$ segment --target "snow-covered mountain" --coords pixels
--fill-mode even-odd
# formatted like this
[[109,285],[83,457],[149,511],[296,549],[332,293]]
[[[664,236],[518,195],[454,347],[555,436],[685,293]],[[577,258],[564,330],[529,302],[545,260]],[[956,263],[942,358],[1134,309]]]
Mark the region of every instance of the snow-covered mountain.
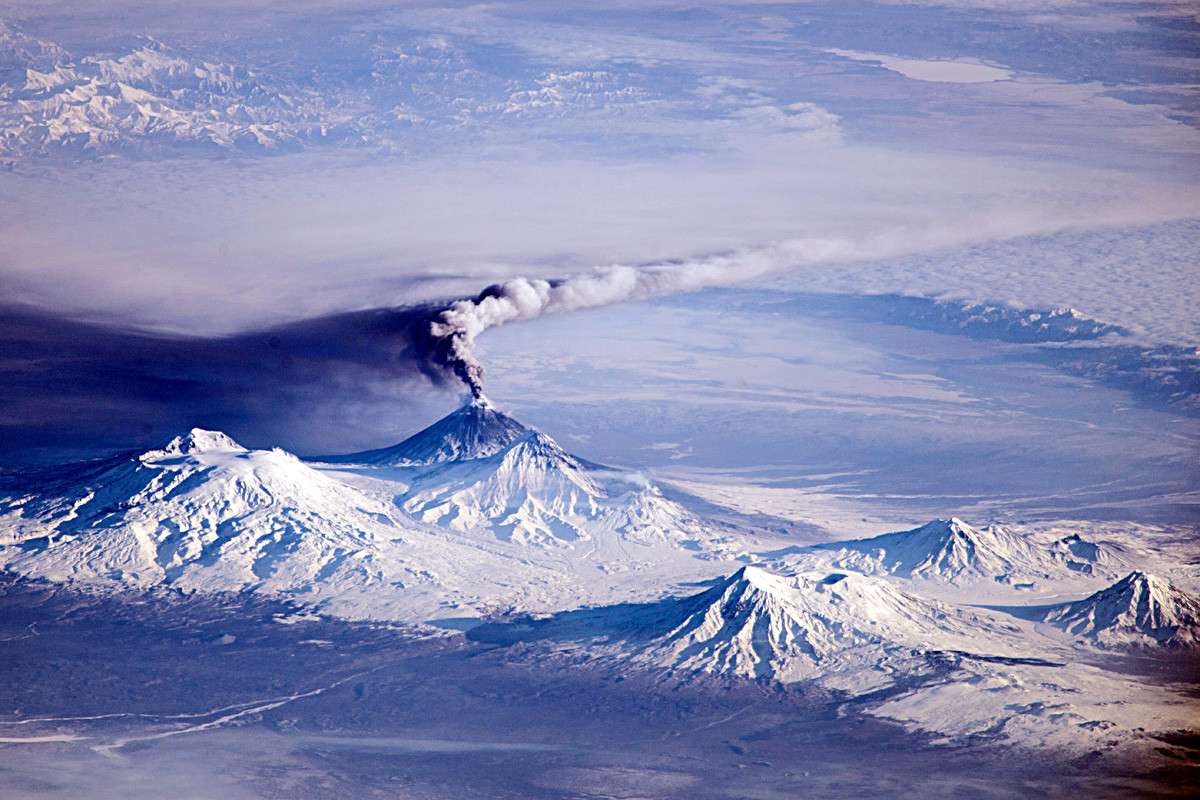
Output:
[[831,554],[832,566],[873,574],[890,574],[902,577],[961,586],[987,581],[1014,586],[1072,575],[1113,576],[1127,565],[1121,554],[1105,546],[1087,542],[1076,535],[1046,545],[997,525],[977,529],[957,518],[934,520],[916,529],[863,539],[827,543],[813,546],[810,552]]
[[1099,576],[1117,574],[1129,566],[1130,560],[1127,554],[1112,546],[1099,544],[1085,540],[1077,534],[1072,534],[1052,543],[1049,547],[1049,553],[1053,560],[1082,575]]
[[407,467],[481,458],[496,454],[514,442],[528,431],[525,426],[499,411],[484,397],[477,397],[454,412],[398,444],[385,448],[339,456],[321,457],[320,461],[333,463]]
[[698,677],[810,684],[819,687],[856,708],[961,745],[1001,740],[1016,746],[1047,747],[1083,754],[1119,737],[1188,724],[1194,712],[1167,688],[1143,684],[1135,678],[1077,662],[1069,646],[1001,613],[936,601],[901,589],[891,578],[815,571],[783,576],[747,565],[701,593],[644,604],[582,609],[539,619],[524,617],[485,625],[469,632],[469,638],[498,645],[519,645],[512,657],[540,664],[592,665],[625,676],[637,671],[668,681]]
[[1200,597],[1172,585],[1168,580],[1138,571],[1134,571],[1116,583],[1082,600],[1057,607],[1046,614],[1043,620],[1076,636],[1106,647],[1120,647],[1134,645],[1200,646]]
[[[419,621],[445,616],[472,616],[497,606],[542,612],[580,605],[659,596],[677,580],[706,579],[721,571],[725,530],[714,531],[652,489],[631,483],[568,455],[546,436],[523,428],[518,438],[491,455],[405,467],[310,465],[283,451],[249,451],[224,434],[196,429],[151,450],[55,469],[0,488],[0,569],[52,579],[121,587],[163,585],[198,591],[257,591],[279,594],[346,616]],[[493,409],[477,405],[453,414],[414,441],[428,458],[485,452],[513,434],[519,425]]]
[[0,158],[10,162],[65,153],[69,157],[141,153],[155,156],[201,152],[282,153],[319,145],[367,146],[394,153],[428,149],[431,129],[446,137],[472,132],[506,130],[527,138],[535,126],[560,126],[563,118],[615,120],[638,115],[655,95],[636,70],[497,69],[493,59],[456,37],[393,30],[370,36],[331,32],[325,46],[336,48],[337,58],[323,52],[300,52],[286,42],[257,42],[250,52],[229,41],[176,45],[141,36],[101,42],[95,52],[72,52],[58,44],[29,35],[0,19]]
[[723,526],[705,522],[680,505],[664,498],[658,489],[639,476],[589,463],[567,453],[549,436],[526,427],[491,407],[486,400],[477,399],[397,446],[343,459],[380,466],[411,465],[404,477],[408,489],[394,498],[397,505],[419,522],[463,533],[482,534],[501,541],[553,548],[581,548],[598,557],[620,555],[603,551],[621,541],[649,545],[695,546],[695,542],[725,533]]
[[783,577],[748,565],[702,593],[641,606],[622,606],[574,612],[506,630],[502,625],[474,632],[476,638],[504,641],[508,637],[576,642],[597,658],[685,675],[703,674],[744,679],[767,679],[784,683],[817,679],[829,687],[863,692],[892,684],[900,676],[928,671],[931,653],[985,652],[993,655],[1017,652],[1019,628],[1005,620],[904,592],[884,579],[853,574],[812,572]]
[[332,112],[311,92],[289,87],[286,92],[270,85],[245,66],[211,62],[186,55],[149,38],[141,38],[126,52],[92,55],[74,60],[55,44],[34,39],[0,22],[0,156],[43,155],[55,152],[98,154],[129,148],[152,150],[183,145],[218,150],[278,150],[337,137],[346,117]]
[[[336,538],[348,534],[356,542],[363,538],[362,530],[387,518],[388,508],[313,470],[285,451],[249,451],[221,432],[195,429],[143,453],[95,462],[85,471],[66,469],[49,491],[8,500],[3,507],[7,517],[17,515],[23,539],[31,532],[58,543],[85,529],[137,527],[140,521],[154,522],[164,538],[155,545],[155,558],[163,567],[195,558],[218,543],[220,537],[208,536],[248,522],[268,522],[271,529],[289,525]],[[169,530],[196,536],[185,541],[164,534]]]
[[[284,450],[249,451],[222,433],[195,429],[149,451],[63,469],[39,481],[39,485],[0,500],[0,567],[17,573],[85,583],[144,587],[159,584],[200,591],[260,591],[283,594],[308,602],[333,602],[347,615],[418,619],[437,605],[492,592],[511,572],[501,558],[410,525],[395,508],[312,468]],[[542,570],[529,564],[526,580],[539,581]]]
[[518,439],[491,456],[448,465],[421,475],[398,501],[406,512],[424,521],[462,531],[489,527],[505,540],[553,542],[567,542],[588,537],[584,522],[592,522],[602,513],[598,501],[604,497],[604,491],[579,461],[566,453],[550,438],[535,431],[527,431]]
[[[637,648],[639,655],[680,670],[752,678],[770,677],[783,683],[869,669],[871,684],[892,677],[896,657],[903,659],[941,648],[954,650],[1017,631],[968,610],[905,593],[886,581],[855,574],[813,573],[782,577],[748,566],[710,590],[681,601],[653,624],[642,628],[639,635],[652,637]],[[854,679],[860,685],[864,675]]]

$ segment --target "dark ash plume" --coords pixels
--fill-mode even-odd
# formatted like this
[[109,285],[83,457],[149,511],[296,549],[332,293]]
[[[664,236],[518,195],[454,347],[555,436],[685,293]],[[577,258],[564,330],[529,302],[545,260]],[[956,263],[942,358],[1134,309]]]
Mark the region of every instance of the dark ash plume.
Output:
[[147,444],[192,426],[224,430],[249,444],[329,451],[345,445],[336,435],[348,416],[373,403],[399,410],[412,406],[411,395],[425,388],[457,383],[446,341],[431,335],[431,324],[445,308],[445,304],[336,314],[271,329],[224,337],[180,336],[78,320],[46,310],[25,306],[0,306],[0,457],[10,462],[69,452],[80,455]]
[[184,428],[198,426],[224,430],[247,444],[282,445],[302,451],[331,452],[348,449],[350,443],[329,438],[344,427],[347,410],[407,403],[408,390],[459,381],[480,397],[485,371],[474,355],[475,339],[486,330],[510,322],[738,282],[812,264],[886,256],[939,243],[946,235],[932,230],[925,234],[879,235],[863,241],[805,239],[693,260],[638,266],[612,266],[593,273],[556,280],[516,278],[488,287],[475,297],[446,303],[335,314],[271,329],[224,337],[187,337],[82,321],[50,311],[21,305],[0,306],[0,462],[71,449],[80,452],[148,444]]

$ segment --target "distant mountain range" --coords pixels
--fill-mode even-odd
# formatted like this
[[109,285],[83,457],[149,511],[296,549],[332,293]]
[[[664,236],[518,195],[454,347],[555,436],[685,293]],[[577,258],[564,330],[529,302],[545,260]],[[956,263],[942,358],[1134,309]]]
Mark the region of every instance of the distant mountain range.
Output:
[[344,113],[339,118],[317,94],[294,87],[272,86],[246,67],[193,58],[146,37],[125,53],[72,58],[56,44],[36,40],[0,22],[0,156],[44,155],[59,152],[96,155],[122,150],[159,151],[183,148],[201,152],[293,150],[303,143],[348,136]]
[[[654,97],[654,93],[610,64],[608,69],[554,70],[543,65],[496,69],[487,53],[475,53],[449,36],[379,29],[369,42],[361,30],[321,43],[337,51],[331,58],[311,57],[306,68],[297,66],[297,50],[283,43],[277,50],[258,42],[252,54],[228,46],[180,48],[147,36],[126,37],[92,53],[74,53],[55,42],[39,39],[0,19],[0,160],[15,162],[58,156],[74,159],[113,155],[152,156],[286,153],[313,146],[336,145],[391,153],[430,148],[430,129],[441,133],[432,140],[485,127],[492,132],[507,126],[519,136],[563,117],[603,114],[610,120]],[[577,135],[597,137],[596,130]]]
[[916,529],[869,538],[814,545],[810,551],[829,553],[832,566],[873,574],[887,574],[919,580],[965,586],[980,582],[996,582],[1011,586],[1032,585],[1034,581],[1055,580],[1071,574],[1111,578],[1129,566],[1128,557],[1112,547],[1087,542],[1075,535],[1046,546],[999,526],[976,528],[956,518],[932,521]]

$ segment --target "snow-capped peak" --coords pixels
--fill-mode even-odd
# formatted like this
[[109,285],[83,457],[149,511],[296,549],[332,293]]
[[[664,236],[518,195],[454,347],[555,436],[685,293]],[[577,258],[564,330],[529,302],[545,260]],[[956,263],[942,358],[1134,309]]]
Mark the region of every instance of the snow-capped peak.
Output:
[[628,611],[602,609],[598,626],[617,644],[616,657],[643,661],[688,673],[703,673],[745,678],[768,678],[786,683],[839,673],[852,682],[881,685],[892,679],[886,662],[893,658],[919,659],[929,649],[964,650],[988,639],[988,649],[1005,649],[1004,640],[1012,631],[969,610],[905,593],[887,581],[857,574],[810,572],[784,577],[747,565],[703,593]]
[[1044,621],[1066,630],[1074,635],[1091,639],[1102,645],[1113,646],[1144,644],[1164,644],[1184,646],[1200,646],[1200,597],[1175,587],[1166,579],[1135,570],[1116,583],[1082,600],[1055,608],[1045,615]]
[[293,596],[325,596],[370,585],[409,581],[429,571],[437,560],[413,562],[415,533],[399,524],[390,505],[316,470],[282,450],[246,450],[222,433],[195,429],[135,458],[116,457],[86,469],[66,469],[46,494],[0,498],[0,525],[11,547],[0,547],[0,568],[24,574],[99,583],[115,582],[142,587],[162,583],[204,591],[275,590]]
[[528,428],[495,408],[486,397],[480,395],[450,414],[398,444],[390,447],[352,454],[320,459],[332,463],[351,463],[381,466],[415,466],[485,458],[500,452],[524,435]]
[[948,520],[934,520],[916,529],[883,535],[868,539],[823,544],[820,548],[842,550],[836,562],[839,566],[870,572],[882,571],[902,576],[958,584],[990,579],[1008,582],[1020,567],[1036,562],[1032,547],[1025,538],[997,526],[978,529],[953,516]]
[[510,463],[521,459],[530,460],[542,466],[568,466],[575,469],[585,469],[584,465],[560,447],[554,439],[536,430],[528,430],[505,448],[504,459]]
[[207,451],[230,450],[245,451],[243,447],[223,432],[206,430],[199,428],[193,428],[188,432],[177,436],[148,452],[144,456],[184,455]]
[[503,435],[474,439],[490,448],[503,439],[512,440],[489,455],[416,465],[407,492],[395,499],[403,510],[420,521],[511,542],[572,550],[577,540],[588,540],[590,554],[611,545],[616,557],[625,552],[617,541],[652,546],[708,538],[708,531],[699,520],[642,480],[637,491],[620,471],[585,462],[568,453],[550,437],[538,431],[522,427],[495,411],[467,406],[413,439],[436,433],[416,442],[430,452],[443,452],[447,442],[462,441],[448,435],[466,429],[473,434],[477,420]]
[[1089,575],[1108,574],[1114,577],[1124,560],[1120,554],[1103,545],[1093,544],[1073,536],[1047,546],[998,525],[976,528],[955,517],[945,520],[934,520],[918,528],[864,539],[826,543],[813,547],[814,553],[836,551],[829,563],[836,567],[870,573],[882,573],[961,586],[982,581],[994,581],[1008,585],[1027,584],[1038,580],[1075,574]]
[[728,582],[734,583],[742,581],[748,586],[760,591],[778,594],[786,591],[787,583],[785,579],[760,568],[752,566],[744,566],[731,576]]

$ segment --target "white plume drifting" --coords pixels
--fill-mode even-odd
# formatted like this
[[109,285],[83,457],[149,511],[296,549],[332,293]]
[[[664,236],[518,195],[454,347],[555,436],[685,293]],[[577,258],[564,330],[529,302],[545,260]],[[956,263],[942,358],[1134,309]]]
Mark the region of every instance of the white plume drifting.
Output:
[[479,397],[485,371],[472,352],[478,334],[509,322],[532,319],[548,314],[578,310],[740,282],[789,269],[826,262],[876,258],[913,248],[911,234],[905,236],[881,235],[858,243],[842,239],[803,239],[692,260],[639,266],[615,265],[590,274],[555,280],[516,278],[489,287],[475,298],[455,301],[432,321],[430,331],[448,365]]

